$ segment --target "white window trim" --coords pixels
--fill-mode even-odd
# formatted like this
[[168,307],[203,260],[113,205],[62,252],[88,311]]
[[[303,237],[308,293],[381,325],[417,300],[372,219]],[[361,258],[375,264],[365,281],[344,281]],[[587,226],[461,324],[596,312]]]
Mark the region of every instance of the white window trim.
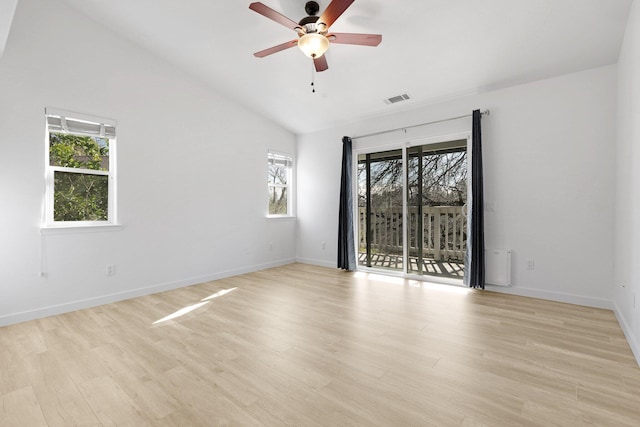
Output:
[[75,234],[84,233],[103,232],[120,231],[125,227],[120,224],[109,224],[87,225],[78,225],[74,224],[72,225],[63,225],[51,227],[44,226],[40,228],[41,235]]
[[[116,138],[109,138],[109,171],[104,171],[54,166],[50,165],[49,127],[47,121],[47,116],[61,116],[94,123],[99,123],[103,125],[116,126],[115,120],[57,109],[45,108],[45,199],[41,234],[48,234],[60,230],[66,232],[76,232],[82,229],[89,231],[121,230],[121,226],[117,221],[117,175],[116,171],[117,145]],[[104,221],[54,221],[54,172],[61,172],[78,173],[108,176],[108,220]],[[71,133],[77,135],[83,135],[80,133]]]
[[[269,197],[268,195],[265,201],[266,209],[266,217],[270,219],[286,219],[295,218],[294,205],[294,196],[295,192],[294,185],[295,180],[294,177],[294,169],[295,161],[294,156],[290,153],[268,149],[267,158],[268,160],[271,155],[285,157],[291,159],[291,166],[288,168],[287,185],[267,183],[267,188],[288,188],[287,203],[287,214],[269,214]],[[269,172],[269,162],[267,162],[267,177]],[[266,193],[270,195],[270,192]]]

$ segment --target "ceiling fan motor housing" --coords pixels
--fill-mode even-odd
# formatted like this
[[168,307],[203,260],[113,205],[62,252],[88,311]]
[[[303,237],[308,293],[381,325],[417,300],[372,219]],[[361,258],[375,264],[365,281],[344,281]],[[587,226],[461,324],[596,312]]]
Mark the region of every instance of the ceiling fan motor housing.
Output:
[[300,27],[304,28],[304,33],[309,34],[319,32],[316,24],[319,18],[320,17],[316,16],[319,10],[319,6],[317,2],[313,1],[308,1],[305,7],[305,10],[309,16],[302,18],[299,22]]

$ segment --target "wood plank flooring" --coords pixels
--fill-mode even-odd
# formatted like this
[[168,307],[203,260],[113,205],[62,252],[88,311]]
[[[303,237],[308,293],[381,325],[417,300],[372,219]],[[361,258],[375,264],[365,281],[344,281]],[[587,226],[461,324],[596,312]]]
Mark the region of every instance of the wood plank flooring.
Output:
[[214,426],[218,425],[265,426],[636,426],[640,425],[640,370],[611,311],[478,291],[297,264],[272,269],[80,311],[0,328],[0,426]]

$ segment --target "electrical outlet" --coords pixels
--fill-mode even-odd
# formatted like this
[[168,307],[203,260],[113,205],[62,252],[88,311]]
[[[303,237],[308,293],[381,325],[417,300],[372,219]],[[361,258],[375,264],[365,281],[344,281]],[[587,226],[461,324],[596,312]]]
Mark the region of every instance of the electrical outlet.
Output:
[[106,276],[113,276],[115,273],[115,265],[111,264],[107,265],[106,266]]
[[273,251],[273,243],[269,243],[269,251]]
[[534,270],[535,268],[535,264],[534,259],[531,259],[527,260],[527,269],[530,270]]
[[326,249],[326,242],[322,242],[321,245],[321,249],[324,250]]

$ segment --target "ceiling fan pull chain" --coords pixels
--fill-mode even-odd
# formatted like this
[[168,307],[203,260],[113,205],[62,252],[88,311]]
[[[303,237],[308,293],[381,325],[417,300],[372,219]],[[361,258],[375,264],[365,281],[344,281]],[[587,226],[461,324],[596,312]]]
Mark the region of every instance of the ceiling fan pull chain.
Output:
[[311,62],[312,66],[312,77],[311,81],[312,93],[314,93],[316,92],[315,87],[315,65],[313,61]]

